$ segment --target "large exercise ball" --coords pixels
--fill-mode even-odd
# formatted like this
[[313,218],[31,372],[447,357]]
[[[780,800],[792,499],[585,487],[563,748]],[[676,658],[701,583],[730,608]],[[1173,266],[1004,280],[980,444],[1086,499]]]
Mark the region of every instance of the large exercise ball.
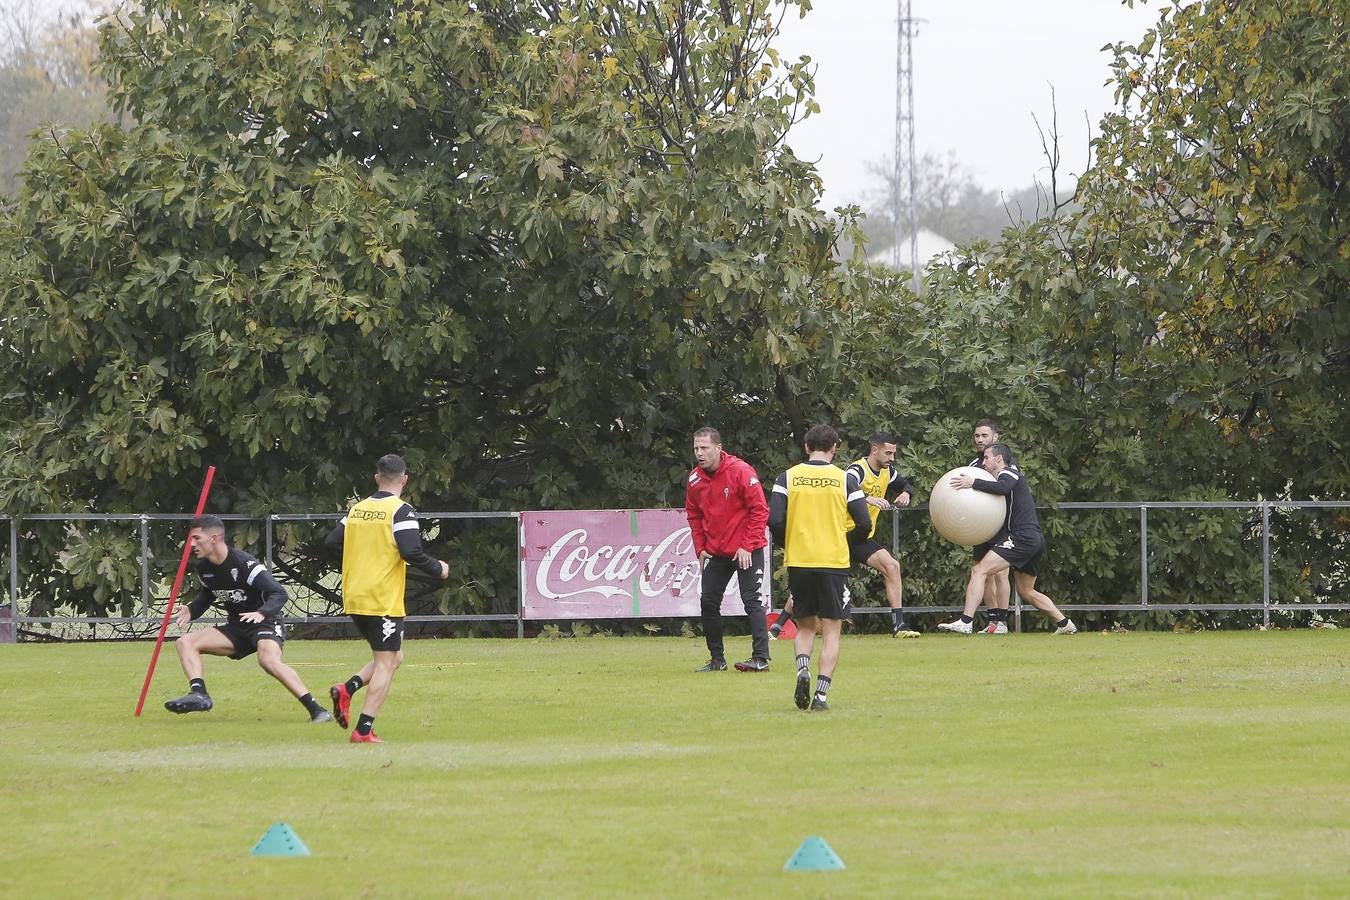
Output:
[[978,480],[994,480],[992,475],[980,468],[966,466],[951,470],[937,480],[929,496],[929,513],[935,529],[946,539],[965,546],[973,546],[986,542],[1000,530],[1006,516],[1006,502],[1003,496],[973,489],[956,489],[949,484],[952,478],[966,473]]

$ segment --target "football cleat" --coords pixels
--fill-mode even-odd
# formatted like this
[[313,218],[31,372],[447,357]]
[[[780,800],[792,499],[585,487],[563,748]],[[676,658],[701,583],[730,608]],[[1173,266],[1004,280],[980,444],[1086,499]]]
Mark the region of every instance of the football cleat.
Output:
[[980,634],[997,635],[1004,635],[1009,633],[1007,624],[1003,622],[990,622],[985,628],[981,630]]
[[1053,633],[1069,635],[1077,633],[1077,629],[1072,621],[1066,619],[1065,624],[1062,626],[1055,629]]
[[830,710],[828,704],[825,698],[818,696],[812,700],[810,707],[810,711],[815,712],[826,711]]
[[952,633],[968,635],[973,633],[973,629],[972,624],[958,619],[951,622],[941,623],[937,626],[938,630]]
[[310,721],[313,724],[328,723],[334,721],[334,717],[326,710],[320,709],[311,714]]
[[764,672],[769,670],[770,666],[769,660],[758,658],[753,658],[735,663],[736,670],[743,672]]
[[346,730],[349,726],[349,714],[351,695],[347,688],[345,683],[340,683],[330,686],[329,693],[332,702],[332,716],[339,726]]
[[798,708],[804,710],[808,709],[810,698],[810,675],[809,670],[804,668],[799,670],[797,675],[794,696],[795,703]]
[[898,628],[893,630],[893,637],[903,639],[918,638],[921,634],[916,631],[903,628]]
[[695,670],[697,672],[706,672],[723,671],[727,670],[727,664],[725,660],[710,660],[701,667]]
[[372,731],[364,735],[357,731],[352,731],[349,738],[349,742],[354,744],[359,743],[370,743],[377,744],[384,743],[382,739],[372,730]]
[[779,638],[782,628],[776,621],[775,624],[769,627],[768,631],[768,635],[771,640],[775,640]]
[[207,693],[191,692],[180,697],[166,701],[164,705],[167,710],[179,714],[208,711],[213,708],[213,702]]

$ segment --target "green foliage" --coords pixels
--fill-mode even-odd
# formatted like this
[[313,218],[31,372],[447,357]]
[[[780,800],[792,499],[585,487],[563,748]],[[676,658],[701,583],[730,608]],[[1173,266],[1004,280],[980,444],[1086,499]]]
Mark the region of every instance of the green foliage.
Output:
[[[1060,214],[957,252],[931,269],[921,301],[895,273],[865,265],[859,210],[821,211],[819,176],[784,143],[790,124],[814,108],[810,62],[783,60],[772,46],[777,8],[763,1],[557,4],[193,2],[156,0],[103,21],[100,63],[116,107],[138,124],[47,136],[32,144],[21,193],[0,218],[0,510],[180,511],[191,506],[201,468],[218,466],[212,509],[253,515],[282,510],[335,511],[367,490],[374,457],[399,450],[412,465],[412,501],[425,510],[680,505],[691,427],[707,420],[767,478],[799,458],[800,437],[813,421],[831,421],[846,438],[841,462],[862,455],[866,434],[885,426],[905,436],[900,466],[922,486],[970,457],[969,424],[981,415],[999,418],[1041,500],[1344,497],[1350,360],[1346,172],[1350,143],[1344,10],[1327,0],[1271,5],[1210,2],[1167,13],[1139,45],[1114,48],[1121,109],[1103,121],[1094,165]],[[1105,516],[1048,517],[1057,591],[1067,600],[1124,596],[1138,575],[1134,528]],[[1169,529],[1158,579],[1180,597],[1221,595],[1249,577],[1254,524]],[[514,542],[494,532],[436,528],[431,550],[456,562],[452,584],[424,597],[438,611],[498,610],[512,595]],[[96,557],[74,545],[87,536],[42,533],[21,561],[27,593],[54,607],[110,609],[126,578],[98,594]],[[1344,517],[1279,523],[1295,563],[1275,568],[1281,590],[1300,596],[1302,572],[1331,573],[1347,539]],[[965,555],[914,529],[904,545],[912,598],[947,604],[959,589]],[[281,528],[277,543],[317,585],[330,570],[312,554],[314,533]]]

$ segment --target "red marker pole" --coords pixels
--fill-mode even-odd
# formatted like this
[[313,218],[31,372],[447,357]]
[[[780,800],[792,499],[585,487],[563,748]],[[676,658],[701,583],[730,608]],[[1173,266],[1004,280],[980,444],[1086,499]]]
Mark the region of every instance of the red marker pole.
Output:
[[[142,711],[158,658],[185,574],[190,552],[191,545],[189,536],[185,543],[175,579],[173,583],[166,611],[163,618],[154,649],[135,710],[135,716],[139,717]],[[203,513],[216,468],[212,465],[207,471],[193,518],[200,517]]]

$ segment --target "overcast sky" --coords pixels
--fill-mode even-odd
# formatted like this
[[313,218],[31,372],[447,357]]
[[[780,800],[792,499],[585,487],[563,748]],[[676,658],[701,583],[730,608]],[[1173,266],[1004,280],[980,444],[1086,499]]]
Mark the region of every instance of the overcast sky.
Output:
[[[953,151],[983,187],[1011,191],[1028,185],[1045,165],[1032,113],[1048,126],[1051,108],[1050,85],[1054,86],[1061,136],[1062,170],[1081,172],[1087,159],[1086,110],[1095,134],[1100,115],[1112,108],[1112,90],[1107,85],[1110,55],[1099,48],[1114,41],[1137,41],[1157,18],[1157,4],[1128,9],[1118,0],[911,0],[911,14],[918,22],[912,42],[916,153]],[[897,0],[814,0],[815,9],[803,20],[789,17],[775,46],[786,56],[810,55],[817,64],[816,83],[821,112],[795,127],[788,142],[800,157],[816,159],[826,187],[826,207],[858,201],[878,186],[865,174],[866,163],[892,157],[895,131]]]
[[[1032,112],[1048,125],[1051,108],[1050,85],[1054,85],[1065,171],[1079,173],[1087,162],[1087,114],[1093,126],[1112,105],[1107,54],[1099,48],[1117,40],[1136,41],[1156,19],[1159,1],[1129,9],[1119,0],[911,0],[917,30],[913,42],[916,152],[954,152],[982,186],[1003,191],[1026,187],[1045,166]],[[810,55],[817,65],[816,83],[821,112],[796,126],[788,141],[803,158],[816,159],[826,187],[826,207],[860,201],[880,187],[866,175],[866,164],[892,157],[894,143],[897,0],[812,0],[816,8],[803,19],[789,16],[775,45],[784,56]],[[32,3],[43,12],[80,5],[81,0],[0,0],[0,7]]]

